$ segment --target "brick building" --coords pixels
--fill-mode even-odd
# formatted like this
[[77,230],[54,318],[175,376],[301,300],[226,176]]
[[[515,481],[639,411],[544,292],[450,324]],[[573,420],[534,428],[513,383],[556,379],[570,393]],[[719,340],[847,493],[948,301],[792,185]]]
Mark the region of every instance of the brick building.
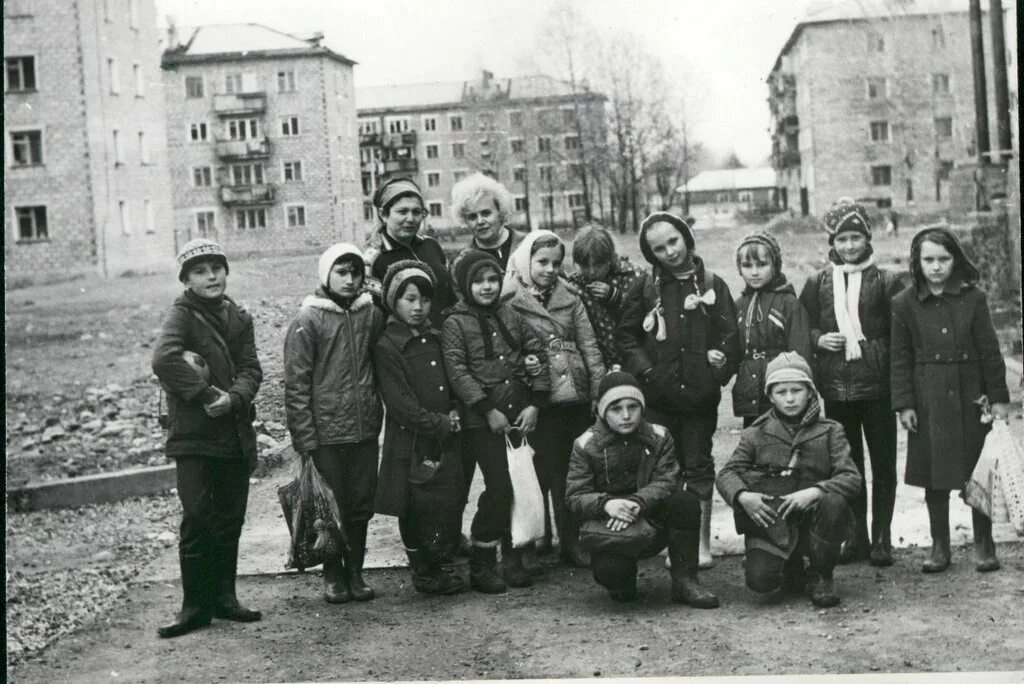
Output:
[[154,3],[150,0],[71,2],[64,0],[6,0],[4,4],[5,118],[5,276],[11,281],[61,278],[91,271],[110,276],[167,266],[174,254],[164,116]]
[[592,186],[585,200],[583,185],[595,142],[604,139],[604,96],[580,86],[574,96],[571,84],[543,75],[497,79],[486,70],[478,80],[357,88],[364,219],[368,221],[374,216],[370,198],[378,185],[392,176],[411,176],[424,190],[432,227],[447,228],[455,223],[449,214],[452,185],[464,176],[478,171],[488,173],[507,186],[516,203],[512,224],[533,226],[570,225],[581,220],[587,198],[596,214],[603,198]]
[[322,33],[307,38],[286,34],[255,24],[204,26],[170,34],[163,60],[174,205],[174,230],[178,244],[201,235],[219,240],[230,253],[307,251],[339,240],[360,241],[356,226],[362,219],[352,60],[322,45]]
[[[941,211],[947,206],[950,189],[949,178],[955,164],[975,155],[975,127],[969,22],[966,3],[949,0],[911,0],[896,7],[890,2],[860,0],[826,4],[794,28],[768,76],[773,160],[783,205],[803,214],[820,215],[837,197],[851,196],[884,208],[890,206],[909,213]],[[983,18],[987,68],[991,79],[991,40],[987,13]],[[990,87],[989,113],[994,120],[994,104]]]

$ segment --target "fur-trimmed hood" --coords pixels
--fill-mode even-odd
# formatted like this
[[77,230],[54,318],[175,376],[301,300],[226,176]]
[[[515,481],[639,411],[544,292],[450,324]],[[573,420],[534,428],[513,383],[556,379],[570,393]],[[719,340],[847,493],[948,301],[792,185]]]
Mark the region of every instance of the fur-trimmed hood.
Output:
[[[346,310],[341,307],[324,293],[321,287],[313,294],[307,295],[302,301],[299,309],[314,308],[339,313],[346,313]],[[353,301],[347,312],[355,312],[373,304],[373,300],[371,294],[366,291],[362,291]]]

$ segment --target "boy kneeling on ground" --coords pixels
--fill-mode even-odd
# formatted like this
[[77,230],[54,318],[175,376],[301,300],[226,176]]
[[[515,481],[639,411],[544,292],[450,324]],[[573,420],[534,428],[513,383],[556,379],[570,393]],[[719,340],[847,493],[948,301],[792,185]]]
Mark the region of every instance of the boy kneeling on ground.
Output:
[[[566,492],[567,505],[583,524],[582,544],[591,554],[591,568],[596,581],[608,589],[614,600],[625,602],[637,599],[637,559],[656,555],[667,545],[671,559],[672,600],[699,608],[718,608],[719,599],[700,585],[697,575],[700,520],[700,498],[683,487],[672,438],[666,429],[642,419],[646,399],[633,375],[615,369],[604,377],[599,385],[596,422],[573,445]],[[594,544],[585,530],[593,525],[597,520],[611,533],[625,532],[620,539]],[[646,536],[640,549],[636,540]]]
[[[840,604],[833,585],[833,570],[839,559],[841,545],[853,523],[850,503],[860,490],[860,475],[850,455],[850,447],[841,424],[823,417],[808,363],[796,352],[783,352],[768,364],[766,372],[766,392],[773,407],[742,432],[738,446],[717,477],[717,488],[724,500],[733,507],[737,532],[745,535],[745,574],[747,586],[759,593],[807,590],[815,606],[830,607]],[[810,574],[804,567],[803,556],[809,556]]]

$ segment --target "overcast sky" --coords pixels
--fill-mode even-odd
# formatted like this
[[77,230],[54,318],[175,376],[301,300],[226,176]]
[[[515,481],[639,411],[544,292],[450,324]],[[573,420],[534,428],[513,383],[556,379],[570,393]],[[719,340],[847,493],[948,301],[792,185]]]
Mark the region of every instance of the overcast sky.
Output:
[[[501,77],[538,72],[534,55],[550,2],[529,0],[155,0],[160,19],[172,14],[179,26],[232,23],[260,23],[287,32],[324,31],[328,46],[359,62],[355,70],[356,86],[472,78],[484,67]],[[574,0],[573,5],[604,36],[625,30],[643,38],[651,52],[662,60],[673,87],[699,93],[694,125],[698,136],[708,147],[722,152],[733,148],[747,165],[760,164],[770,153],[765,79],[782,45],[812,0]]]

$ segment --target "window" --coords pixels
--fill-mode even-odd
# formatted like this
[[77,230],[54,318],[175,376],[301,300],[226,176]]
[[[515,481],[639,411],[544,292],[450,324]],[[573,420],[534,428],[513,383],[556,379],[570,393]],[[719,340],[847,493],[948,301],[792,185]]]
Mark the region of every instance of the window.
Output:
[[118,205],[119,215],[122,235],[131,235],[132,230],[129,203],[125,200],[119,200]]
[[120,84],[117,60],[114,58],[108,58],[107,61],[109,88],[109,92],[116,95],[120,93]]
[[889,125],[887,121],[875,121],[870,123],[870,138],[872,142],[889,142]]
[[430,116],[431,117],[424,116],[422,120],[422,126],[424,131],[436,131],[437,125],[436,117]]
[[11,155],[11,167],[25,167],[43,164],[42,130],[25,130],[10,133]]
[[937,171],[937,175],[940,180],[949,180],[952,171],[954,167],[954,162],[947,160],[939,160],[939,165]]
[[463,170],[459,170],[457,171],[453,171],[453,182],[457,182],[463,179],[467,176],[467,172]]
[[572,136],[566,136],[564,140],[565,150],[579,150],[581,147],[580,138],[574,135]]
[[283,163],[283,180],[286,182],[295,182],[302,181],[302,165],[301,161],[287,161]]
[[885,98],[888,94],[887,83],[887,79],[884,77],[869,77],[866,79],[867,91],[867,99],[872,100]]
[[236,227],[240,229],[246,229],[265,228],[267,224],[266,221],[266,210],[262,208],[255,208],[253,209],[244,209],[236,211]]
[[145,96],[145,83],[143,71],[141,64],[137,63],[134,63],[132,68],[135,93],[135,96],[140,98]]
[[541,205],[544,210],[549,210],[553,209],[553,196],[549,195],[541,195]]
[[582,208],[584,205],[584,198],[582,192],[573,192],[571,193],[567,193],[566,198],[567,204],[570,209]]
[[521,154],[524,149],[524,143],[523,139],[510,139],[510,146],[512,154]]
[[296,88],[295,74],[294,70],[278,71],[277,75],[278,93],[295,92]]
[[207,125],[204,121],[200,123],[194,123],[190,125],[190,139],[195,142],[204,141],[208,140],[208,130]]
[[891,166],[887,165],[871,166],[872,184],[876,186],[890,186],[892,183],[892,179]]
[[885,51],[885,40],[883,36],[874,32],[869,32],[868,37],[868,52],[877,53],[881,53]]
[[562,124],[568,126],[572,126],[575,122],[575,118],[573,109],[569,108],[561,109],[562,120]]
[[437,159],[439,156],[439,146],[436,144],[429,144],[425,146],[426,156],[427,159]]
[[937,27],[932,29],[932,48],[936,50],[940,50],[945,48],[945,34],[943,30]]
[[583,168],[582,164],[574,162],[566,164],[566,171],[568,179],[582,179],[583,175]]
[[460,159],[465,157],[465,143],[452,143],[452,156],[455,158]]
[[876,207],[881,209],[888,208],[892,207],[892,198],[880,198],[876,200]]
[[514,196],[514,210],[518,212],[523,212],[527,211],[528,207],[527,198],[524,196]]
[[551,141],[550,137],[544,136],[539,136],[538,139],[538,151],[542,153],[551,151]]
[[225,123],[226,135],[231,140],[236,140],[257,139],[259,136],[259,120],[254,118],[252,119],[235,119],[229,120]]
[[490,146],[490,140],[486,138],[479,140],[480,150],[480,156],[485,159],[490,157],[491,153]]
[[139,28],[139,11],[138,0],[128,0],[129,27],[136,30]]
[[359,122],[358,131],[360,135],[368,135],[378,133],[378,124],[377,120],[364,120]]
[[935,117],[935,128],[936,136],[941,139],[947,139],[952,138],[953,132],[952,117]]
[[550,183],[553,177],[552,174],[552,167],[549,165],[539,165],[538,168],[539,177],[542,182],[546,182]]
[[185,78],[186,98],[200,98],[204,97],[204,84],[202,76],[186,76]]
[[449,118],[450,130],[454,132],[463,130],[463,120],[461,115],[456,116],[450,116]]
[[15,212],[17,227],[17,241],[23,241],[48,240],[47,217],[47,211],[45,206],[23,206],[15,208]]
[[950,90],[950,79],[948,74],[940,73],[936,73],[931,75],[932,92],[935,94],[949,94]]
[[511,111],[508,113],[509,119],[510,127],[515,128],[521,128],[523,125],[523,111]]
[[210,187],[212,184],[212,170],[210,166],[193,167],[193,186],[197,188],[204,187]]
[[6,82],[5,87],[6,92],[15,92],[36,90],[35,58],[31,56],[18,57],[6,58],[5,63]]
[[195,225],[196,231],[199,237],[213,237],[216,233],[215,212],[208,210],[200,210],[195,213]]
[[518,166],[513,168],[513,180],[519,182],[525,182],[527,179],[527,170],[525,166]]
[[145,219],[146,223],[145,232],[149,234],[156,233],[155,218],[152,202],[148,199],[143,200]]
[[242,92],[242,73],[229,73],[225,75],[225,93],[229,94]]
[[281,128],[283,136],[298,136],[300,133],[299,120],[299,116],[286,116],[281,118]]
[[115,165],[121,165],[125,163],[123,146],[123,142],[119,129],[114,129],[112,132],[114,159]]
[[138,131],[138,140],[140,164],[145,165],[149,165],[151,162],[149,147],[144,131]]
[[363,202],[363,215],[365,221],[370,221],[374,219],[374,207],[372,202]]
[[440,185],[441,177],[439,172],[431,172],[427,174],[427,183],[428,187],[436,187]]
[[263,185],[264,180],[263,165],[259,163],[254,163],[250,164],[235,164],[231,166],[231,178],[233,185],[238,186]]
[[433,201],[428,204],[429,213],[431,217],[438,217],[442,216],[442,202],[438,201]]
[[478,116],[478,126],[479,130],[491,130],[494,126],[494,118],[492,113],[488,112],[481,112]]
[[398,133],[407,132],[409,129],[409,119],[405,117],[401,118],[388,119],[387,123],[389,133]]
[[286,224],[288,228],[305,227],[306,224],[305,209],[304,205],[286,205]]

